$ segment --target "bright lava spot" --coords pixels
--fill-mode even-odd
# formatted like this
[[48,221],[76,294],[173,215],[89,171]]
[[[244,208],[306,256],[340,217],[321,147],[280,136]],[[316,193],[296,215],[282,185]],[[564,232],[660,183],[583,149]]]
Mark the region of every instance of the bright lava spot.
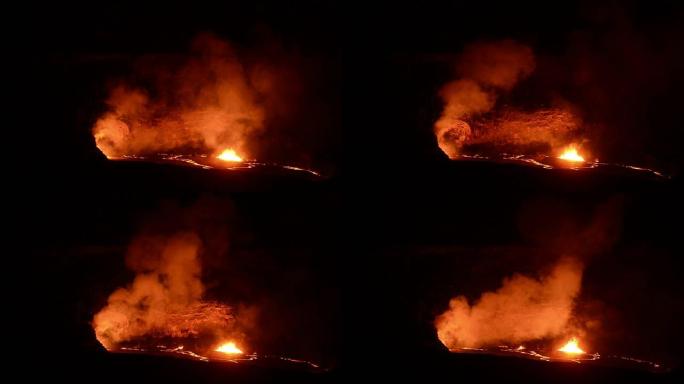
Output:
[[225,149],[218,155],[217,156],[218,159],[229,162],[241,162],[244,160],[232,149]]
[[558,158],[564,160],[574,162],[583,162],[586,160],[578,153],[577,148],[573,145],[566,147]]
[[568,354],[576,355],[585,353],[585,351],[580,348],[579,345],[577,338],[572,338],[572,339],[568,341],[565,345],[558,349],[558,351]]
[[218,352],[226,354],[243,354],[244,352],[236,346],[235,342],[230,341],[232,342],[227,342],[223,343],[216,348],[215,351]]

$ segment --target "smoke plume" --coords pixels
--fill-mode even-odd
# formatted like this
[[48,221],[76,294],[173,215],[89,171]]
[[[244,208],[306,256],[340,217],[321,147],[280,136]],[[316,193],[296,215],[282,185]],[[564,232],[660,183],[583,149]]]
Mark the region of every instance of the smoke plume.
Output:
[[127,155],[141,155],[160,152],[185,151],[217,152],[230,147],[243,156],[249,154],[249,138],[264,129],[265,111],[265,102],[272,91],[271,73],[263,68],[249,72],[229,44],[211,35],[201,35],[193,41],[190,55],[178,63],[153,63],[143,67],[137,74],[149,87],[136,86],[124,81],[112,88],[107,103],[108,111],[96,121],[93,131],[98,148],[109,158]]
[[136,341],[147,337],[162,338],[207,338],[213,341],[223,337],[239,337],[235,319],[230,307],[214,302],[203,300],[204,288],[201,278],[202,268],[199,256],[202,246],[200,238],[194,232],[180,232],[172,235],[152,236],[141,236],[133,241],[127,253],[126,264],[137,275],[129,286],[117,289],[110,295],[106,306],[94,316],[93,325],[98,340],[108,349],[115,349],[123,343]]
[[535,57],[531,48],[510,40],[480,43],[469,45],[460,56],[456,65],[456,73],[458,78],[442,87],[439,94],[444,103],[444,108],[440,117],[434,125],[434,129],[440,149],[451,158],[456,158],[467,145],[489,145],[519,152],[531,147],[544,147],[545,151],[567,144],[571,133],[576,131],[580,125],[578,117],[566,106],[557,106],[529,111],[501,108],[497,110],[497,101],[500,96],[511,91],[519,81],[528,77],[535,70]]
[[440,341],[449,348],[490,346],[499,343],[517,343],[562,335],[566,330],[571,317],[575,298],[581,289],[582,267],[575,259],[565,258],[559,260],[548,274],[538,279],[517,274],[505,279],[498,290],[482,294],[478,300],[471,305],[464,296],[455,297],[451,300],[447,311],[438,316],[435,323]]

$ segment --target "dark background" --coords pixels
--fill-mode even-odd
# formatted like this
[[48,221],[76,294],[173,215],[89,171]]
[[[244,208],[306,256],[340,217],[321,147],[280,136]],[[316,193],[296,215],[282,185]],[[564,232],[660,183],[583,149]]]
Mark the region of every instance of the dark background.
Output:
[[[482,291],[495,289],[503,277],[515,272],[533,273],[551,263],[559,249],[527,239],[518,226],[521,212],[530,202],[545,201],[569,216],[543,223],[553,228],[559,221],[581,229],[602,204],[619,199],[622,222],[618,243],[588,259],[582,298],[594,305],[582,310],[605,319],[604,333],[593,342],[617,353],[680,364],[682,340],[681,261],[679,239],[681,150],[682,6],[674,2],[440,2],[353,4],[338,2],[256,2],[246,4],[205,2],[29,4],[15,14],[18,26],[11,35],[19,68],[14,76],[21,86],[13,96],[19,115],[11,145],[17,152],[20,191],[18,225],[21,235],[16,255],[30,255],[20,274],[25,280],[18,298],[21,321],[36,339],[65,351],[53,362],[75,361],[97,349],[88,322],[112,289],[128,281],[121,254],[144,215],[161,211],[160,200],[186,207],[208,197],[236,205],[239,229],[247,233],[236,249],[255,255],[255,266],[240,258],[238,269],[250,282],[237,298],[281,303],[267,306],[276,319],[297,310],[281,327],[307,331],[295,337],[284,328],[257,342],[265,349],[326,363],[345,373],[375,366],[377,372],[421,372],[423,359],[444,352],[434,336],[431,321],[457,293],[476,298]],[[310,154],[312,166],[329,176],[321,182],[260,175],[219,176],[164,167],[108,164],[95,147],[89,128],[103,109],[109,80],[126,74],[140,54],[182,54],[195,35],[209,31],[246,50],[275,41],[318,69],[310,74],[316,108],[290,131]],[[439,87],[452,78],[453,57],[470,41],[511,38],[534,47],[539,69],[514,96],[532,104],[559,95],[579,106],[601,159],[650,166],[674,176],[669,180],[653,180],[642,175],[605,172],[546,172],[506,165],[472,163],[450,164],[437,148],[430,128],[440,112]],[[489,372],[488,363],[470,372]]]

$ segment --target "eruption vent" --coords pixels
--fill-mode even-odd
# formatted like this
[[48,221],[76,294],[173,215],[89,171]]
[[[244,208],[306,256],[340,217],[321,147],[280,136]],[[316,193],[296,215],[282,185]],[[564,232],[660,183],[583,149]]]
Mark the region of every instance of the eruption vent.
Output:
[[137,75],[148,85],[144,87],[122,82],[112,89],[107,101],[108,111],[96,121],[93,131],[97,147],[109,158],[128,156],[140,156],[165,152],[190,152],[217,153],[226,148],[232,148],[238,153],[249,153],[248,141],[251,136],[263,130],[265,117],[264,103],[272,89],[262,84],[271,84],[271,74],[264,70],[248,72],[229,44],[210,35],[203,35],[194,40],[191,54],[180,63],[166,62],[140,67],[149,67]]
[[107,305],[95,315],[92,323],[98,341],[109,350],[114,350],[128,343],[134,343],[150,339],[186,338],[195,339],[205,339],[213,342],[236,334],[235,319],[229,307],[219,303],[203,300],[204,288],[201,279],[202,270],[199,257],[202,242],[195,233],[178,233],[172,236],[140,237],[133,242],[127,254],[127,266],[137,273],[134,281],[127,287],[117,289],[109,296]]
[[219,352],[225,354],[232,355],[236,355],[243,354],[243,351],[237,347],[236,343],[231,341],[232,342],[227,342],[220,345],[214,351]]
[[485,347],[505,343],[517,345],[527,341],[559,336],[565,332],[573,311],[573,302],[580,290],[582,271],[581,265],[573,259],[561,259],[547,275],[537,279],[521,275],[514,275],[504,280],[501,288],[494,292],[485,292],[472,306],[464,296],[455,297],[450,302],[448,310],[437,317],[435,324],[440,341],[450,349]]
[[579,342],[576,337],[571,339],[564,345],[558,349],[558,351],[571,355],[578,355],[583,354],[586,352],[579,347]]
[[563,151],[559,157],[559,159],[566,160],[564,161],[576,162],[580,163],[585,161],[584,157],[579,153],[575,145],[571,145],[564,149]]
[[227,149],[222,151],[218,156],[217,154],[217,158],[223,161],[230,162],[241,162],[244,160],[232,149]]

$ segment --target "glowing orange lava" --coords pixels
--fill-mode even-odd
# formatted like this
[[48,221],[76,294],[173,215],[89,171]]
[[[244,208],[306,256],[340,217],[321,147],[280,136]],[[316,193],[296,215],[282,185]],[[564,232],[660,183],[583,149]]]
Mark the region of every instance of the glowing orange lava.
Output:
[[229,148],[224,150],[218,155],[216,157],[221,160],[228,162],[242,162],[243,160],[236,152],[235,150]]
[[243,354],[244,352],[240,349],[237,346],[235,342],[232,341],[223,343],[217,347],[214,351],[226,354]]
[[558,158],[564,160],[572,162],[583,162],[585,161],[584,157],[580,155],[577,149],[574,145],[569,145],[571,146],[566,147]]
[[557,350],[559,351],[568,354],[573,355],[577,355],[587,353],[579,347],[579,342],[576,337],[571,339],[564,345]]

